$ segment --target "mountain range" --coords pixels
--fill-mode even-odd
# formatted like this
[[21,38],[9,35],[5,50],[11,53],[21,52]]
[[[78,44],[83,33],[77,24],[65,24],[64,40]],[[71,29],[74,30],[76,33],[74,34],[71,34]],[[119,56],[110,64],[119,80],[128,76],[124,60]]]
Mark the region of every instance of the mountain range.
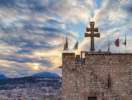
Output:
[[55,89],[56,89],[60,88],[61,84],[62,80],[61,82],[61,77],[55,73],[49,72],[42,72],[34,74],[31,76],[22,77],[16,78],[11,78],[7,77],[3,74],[0,73],[0,90],[7,90],[19,88],[29,88],[38,87],[36,88],[41,87],[39,88],[44,87],[51,87]]
[[[27,77],[38,78],[54,78],[52,79],[56,78],[60,78],[60,76],[58,74],[50,72],[40,72],[38,73],[31,75],[33,76],[29,76]],[[1,73],[0,74],[0,80],[3,80],[10,79],[10,78]],[[21,77],[18,79],[22,78],[24,77]],[[26,78],[26,77],[25,76],[25,78]],[[15,79],[15,78],[14,77],[14,79]]]

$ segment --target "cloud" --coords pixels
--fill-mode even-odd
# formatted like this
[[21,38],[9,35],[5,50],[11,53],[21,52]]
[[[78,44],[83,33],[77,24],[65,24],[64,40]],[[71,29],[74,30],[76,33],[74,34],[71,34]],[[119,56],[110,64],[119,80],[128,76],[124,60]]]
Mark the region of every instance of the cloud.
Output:
[[[55,0],[0,0],[0,60],[2,63],[0,67],[0,71],[8,75],[13,77],[30,75],[36,72],[43,71],[53,71],[59,73],[58,66],[62,65],[61,64],[61,55],[66,35],[68,38],[69,46],[72,51],[74,45],[75,45],[76,41],[79,41],[79,50],[89,50],[89,46],[90,38],[84,38],[84,34],[86,30],[86,27],[89,27],[89,22],[92,17],[96,20],[96,27],[98,27],[101,34],[101,38],[96,40],[96,49],[105,48],[102,50],[107,50],[107,40],[114,41],[117,34],[120,34],[120,38],[124,39],[124,32],[129,36],[129,44],[131,37],[131,29],[132,29],[131,25],[132,21],[130,17],[131,13],[131,0],[72,0],[59,0],[61,1]],[[129,48],[125,51],[130,52],[131,48]],[[120,48],[123,52],[124,49]],[[111,51],[117,50],[116,49]]]

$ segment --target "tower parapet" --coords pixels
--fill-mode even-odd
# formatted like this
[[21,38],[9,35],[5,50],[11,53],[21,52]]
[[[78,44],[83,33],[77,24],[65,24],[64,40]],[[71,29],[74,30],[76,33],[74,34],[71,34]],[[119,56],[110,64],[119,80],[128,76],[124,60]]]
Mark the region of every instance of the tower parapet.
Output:
[[85,58],[82,57],[82,55],[77,55],[74,53],[63,53],[62,56],[62,64],[65,65],[72,65],[70,64],[75,65],[80,65],[85,64]]

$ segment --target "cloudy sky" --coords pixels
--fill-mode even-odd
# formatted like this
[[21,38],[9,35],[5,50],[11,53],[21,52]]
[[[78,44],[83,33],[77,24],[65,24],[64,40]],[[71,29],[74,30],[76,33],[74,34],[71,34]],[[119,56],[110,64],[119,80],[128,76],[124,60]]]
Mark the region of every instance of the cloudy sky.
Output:
[[[63,50],[63,46],[65,41],[65,37],[67,36],[69,40],[69,47],[71,51],[76,41],[79,41],[79,50],[89,50],[89,38],[84,38],[84,33],[88,25],[89,27],[89,22],[91,18],[96,22],[96,26],[98,27],[101,34],[101,38],[96,39],[96,50],[102,49],[107,51],[107,45],[108,39],[111,43],[111,52],[132,52],[132,45],[131,47],[132,39],[131,41],[132,35],[131,31],[132,29],[132,0],[0,0],[0,73],[4,74],[9,77],[18,77],[31,75],[38,72],[45,71],[49,71],[58,73],[62,72],[58,68],[61,64],[61,54]],[[119,48],[115,47],[113,42],[116,38],[120,38],[123,43],[125,34],[127,34],[127,44],[126,49],[122,44]]]

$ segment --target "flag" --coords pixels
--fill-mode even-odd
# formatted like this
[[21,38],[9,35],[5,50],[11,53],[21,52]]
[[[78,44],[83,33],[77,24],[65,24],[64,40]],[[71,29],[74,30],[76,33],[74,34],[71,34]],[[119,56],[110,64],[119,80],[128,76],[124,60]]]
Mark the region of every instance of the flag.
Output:
[[118,37],[115,41],[115,46],[118,47],[120,46],[120,41]]
[[77,41],[74,47],[74,50],[78,49],[78,43]]
[[68,50],[68,40],[67,37],[64,45],[64,49],[62,50]]
[[126,34],[125,35],[125,39],[123,43],[125,46],[127,45]]
[[108,52],[110,52],[110,41],[108,39]]

